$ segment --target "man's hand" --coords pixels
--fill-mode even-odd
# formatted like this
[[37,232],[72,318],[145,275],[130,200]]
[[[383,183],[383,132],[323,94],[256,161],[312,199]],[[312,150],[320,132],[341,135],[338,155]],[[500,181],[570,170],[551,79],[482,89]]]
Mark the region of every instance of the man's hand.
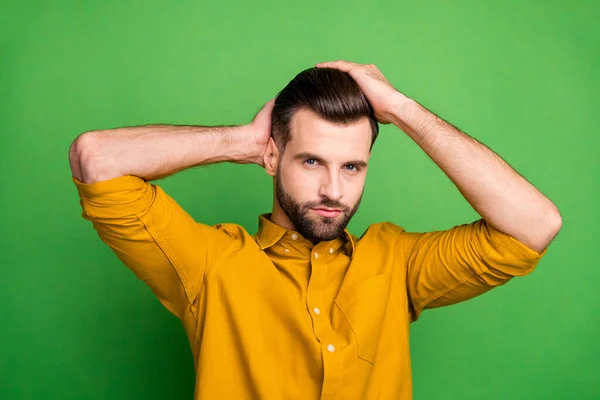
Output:
[[388,124],[393,121],[393,113],[399,101],[407,98],[394,88],[374,64],[364,65],[342,60],[329,62],[317,63],[316,67],[321,68],[325,67],[338,69],[349,73],[357,83],[374,109],[375,116],[378,121],[383,124]]
[[269,139],[271,135],[271,115],[274,105],[275,99],[272,99],[266,103],[247,126],[252,134],[253,135],[253,139],[257,147],[248,161],[248,162],[255,163],[263,167],[264,167],[264,158],[263,156],[266,150]]
[[377,119],[382,123],[393,123],[415,141],[448,176],[471,205],[486,221],[499,230],[511,236],[536,251],[541,252],[548,246],[561,228],[562,220],[557,208],[552,202],[506,163],[503,159],[484,145],[435,115],[415,101],[395,90],[374,65],[362,65],[345,61],[335,61],[316,64],[317,67],[332,67],[348,72],[355,80],[373,107]]

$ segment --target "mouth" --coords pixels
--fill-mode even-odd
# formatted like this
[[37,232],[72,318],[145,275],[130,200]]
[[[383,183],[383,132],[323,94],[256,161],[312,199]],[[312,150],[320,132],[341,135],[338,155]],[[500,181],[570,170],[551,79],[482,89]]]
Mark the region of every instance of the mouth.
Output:
[[322,208],[313,208],[313,209],[318,215],[326,217],[335,217],[342,213],[343,212],[339,209],[326,208],[320,207]]

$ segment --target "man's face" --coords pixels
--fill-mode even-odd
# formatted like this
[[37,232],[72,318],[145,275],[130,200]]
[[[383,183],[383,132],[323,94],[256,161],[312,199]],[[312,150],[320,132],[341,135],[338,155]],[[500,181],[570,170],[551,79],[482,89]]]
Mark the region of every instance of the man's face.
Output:
[[334,239],[342,235],[343,231],[358,208],[363,193],[372,136],[371,125],[366,117],[357,122],[347,126],[335,124],[325,121],[309,110],[302,109],[296,112],[290,124],[291,138],[279,160],[276,176],[276,194],[279,205],[301,235],[315,243]]

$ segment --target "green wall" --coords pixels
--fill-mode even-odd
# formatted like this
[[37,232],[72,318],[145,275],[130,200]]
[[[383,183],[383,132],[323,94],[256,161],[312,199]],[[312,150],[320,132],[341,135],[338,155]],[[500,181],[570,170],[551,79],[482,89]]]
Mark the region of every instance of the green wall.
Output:
[[[215,125],[245,123],[298,72],[320,61],[342,59],[376,64],[397,88],[491,147],[557,204],[563,215],[563,229],[534,273],[471,301],[443,309],[429,311],[411,328],[415,399],[600,399],[600,324],[599,265],[592,253],[598,245],[599,143],[600,2],[594,1],[393,1],[365,2],[312,0],[300,2],[104,1],[63,1],[4,3],[0,6],[0,249],[0,399],[191,399],[194,379],[192,359],[182,327],[100,241],[89,223],[83,219],[68,165],[68,148],[74,137],[85,130],[154,123]],[[393,126],[385,126],[376,144],[362,206],[349,227],[358,235],[372,222],[390,220],[409,230],[438,230],[478,218],[450,181],[407,136]],[[259,166],[223,164],[189,170],[158,182],[197,219],[207,223],[236,222],[255,232],[258,214],[271,208],[271,181]]]

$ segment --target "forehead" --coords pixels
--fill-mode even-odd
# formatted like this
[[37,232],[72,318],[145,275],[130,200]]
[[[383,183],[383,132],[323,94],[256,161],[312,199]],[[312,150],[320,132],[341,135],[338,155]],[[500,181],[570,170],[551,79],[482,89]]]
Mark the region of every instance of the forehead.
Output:
[[370,150],[372,135],[372,128],[367,117],[362,118],[358,121],[348,125],[334,123],[324,120],[315,113],[307,109],[300,109],[293,115],[290,125],[291,139],[287,145],[294,152],[307,151],[317,153],[321,155],[347,155],[350,157],[366,157]]

